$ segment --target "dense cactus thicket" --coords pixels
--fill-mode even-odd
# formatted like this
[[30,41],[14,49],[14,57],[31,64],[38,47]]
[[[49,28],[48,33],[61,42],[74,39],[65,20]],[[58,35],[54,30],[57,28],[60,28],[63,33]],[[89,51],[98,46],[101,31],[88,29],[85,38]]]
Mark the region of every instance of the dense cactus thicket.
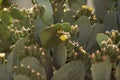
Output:
[[120,0],[92,0],[93,7],[87,7],[87,0],[0,0],[0,80],[120,80]]

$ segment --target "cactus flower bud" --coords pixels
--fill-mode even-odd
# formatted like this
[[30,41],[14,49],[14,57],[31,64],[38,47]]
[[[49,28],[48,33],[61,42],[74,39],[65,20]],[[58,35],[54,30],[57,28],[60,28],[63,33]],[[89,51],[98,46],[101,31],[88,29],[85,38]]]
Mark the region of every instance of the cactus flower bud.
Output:
[[91,7],[89,8],[87,9],[92,12],[92,11],[95,9]]
[[66,41],[68,38],[68,36],[66,35],[62,35],[59,37],[61,41]]
[[82,8],[83,9],[87,9],[88,8],[87,5],[83,5]]
[[5,57],[5,53],[0,53],[0,57],[3,58]]

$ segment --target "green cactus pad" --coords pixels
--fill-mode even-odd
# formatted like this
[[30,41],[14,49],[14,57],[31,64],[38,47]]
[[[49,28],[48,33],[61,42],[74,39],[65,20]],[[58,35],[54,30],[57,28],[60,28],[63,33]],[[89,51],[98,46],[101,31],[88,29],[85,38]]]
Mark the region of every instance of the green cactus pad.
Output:
[[[101,45],[102,41],[106,41],[106,43],[108,39],[110,39],[108,36],[103,33],[98,33],[96,39],[100,47],[103,47]],[[112,41],[112,40],[111,39],[111,41]]]
[[10,22],[11,17],[10,16],[8,11],[1,11],[0,13],[0,17],[2,25],[5,27],[7,27]]
[[[46,48],[50,48],[56,46],[60,41],[58,36],[56,35],[58,35],[57,31],[62,30],[66,32],[71,32],[71,25],[68,23],[56,23],[58,24],[54,24],[49,27],[46,27],[40,31],[40,38],[42,46]],[[49,45],[48,46],[48,44],[49,44]]]
[[27,80],[33,80],[28,77],[24,75],[16,75],[13,80],[22,80],[20,79]]
[[115,5],[114,0],[93,0],[94,7],[95,9],[95,13],[98,20],[104,20],[104,17],[105,15],[108,11],[108,9],[112,9],[114,6]]
[[[57,45],[58,43],[58,39],[56,35],[55,34],[57,33],[57,29],[53,27],[48,27],[44,28],[44,29],[40,31],[40,38],[42,46],[46,48],[50,48]],[[49,45],[48,46],[48,44],[49,44]]]
[[7,60],[6,68],[8,72],[13,73],[13,53],[10,53],[7,58],[8,62]]
[[71,32],[71,24],[66,22],[64,23],[62,23],[61,26],[63,31],[67,32]]
[[20,60],[18,58],[20,54],[21,56],[21,51],[24,49],[25,43],[26,42],[28,41],[27,38],[23,38],[23,39],[18,40],[15,45],[15,47],[13,51],[13,65],[17,65],[20,64],[16,61]]
[[63,16],[63,20],[64,22],[68,22],[72,24],[76,21],[75,16],[74,18],[75,14],[72,10],[68,10],[70,11],[64,12]]
[[83,16],[79,18],[74,24],[74,25],[78,25],[79,36],[77,41],[83,46],[85,46],[90,37],[92,30],[91,24],[89,20],[86,16]]
[[34,27],[35,25],[34,34],[35,39],[41,46],[40,42],[40,38],[39,33],[42,28],[44,28],[44,24],[40,18],[36,18],[34,21]]
[[82,9],[82,5],[86,5],[87,4],[87,0],[73,0],[75,1],[71,0],[68,0],[70,8],[71,9],[75,11]]
[[62,43],[58,44],[53,50],[53,63],[56,69],[58,69],[65,64],[65,63],[67,59],[67,50],[64,44]]
[[51,25],[49,24],[53,23],[53,14],[52,5],[51,5],[49,0],[35,0],[36,3],[41,5],[45,7],[45,11],[41,19],[42,19],[43,23],[46,25]]
[[30,21],[29,17],[24,17],[21,23],[23,27],[24,26],[26,28],[30,28],[31,27],[30,22]]
[[44,68],[47,76],[47,80],[51,80],[51,79],[53,75],[53,66],[50,54],[50,52],[46,50],[42,52],[40,56],[40,60],[39,58],[40,62]]
[[92,72],[92,74],[93,80],[110,80],[111,73],[112,65],[111,65],[109,57],[107,55],[107,59],[103,62],[101,62],[93,63],[91,68]]
[[4,66],[0,64],[0,80],[12,80],[12,78],[9,73]]
[[85,68],[84,63],[78,60],[74,61],[72,61],[66,64],[59,69],[55,74],[52,79],[53,80],[84,80],[85,74]]
[[1,40],[0,44],[0,48],[1,46],[0,52],[4,52],[3,51],[7,52],[9,50],[9,46],[10,46],[12,42],[11,38],[11,34],[7,28],[6,30],[7,26],[3,24],[2,26],[2,22],[0,25],[0,42]]
[[103,21],[105,31],[111,31],[112,29],[117,30],[118,30],[118,24],[117,17],[115,12],[110,12],[106,14],[104,18],[104,23]]
[[43,67],[40,63],[37,58],[31,57],[25,57],[27,58],[23,58],[21,62],[21,64],[23,64],[26,68],[28,65],[32,68],[30,69],[34,69],[36,72],[40,72],[40,74],[46,77],[46,75],[45,71]]
[[92,52],[92,49],[96,50],[98,46],[97,44],[96,37],[98,33],[103,33],[104,32],[104,28],[103,24],[97,23],[96,24],[92,26],[92,33],[87,45],[86,48],[87,51]]
[[120,80],[120,61],[118,65],[116,68],[116,75],[115,73],[116,80]]
[[20,10],[15,7],[11,7],[10,10],[10,15],[15,19],[22,20],[23,18],[23,16],[22,13],[19,11]]

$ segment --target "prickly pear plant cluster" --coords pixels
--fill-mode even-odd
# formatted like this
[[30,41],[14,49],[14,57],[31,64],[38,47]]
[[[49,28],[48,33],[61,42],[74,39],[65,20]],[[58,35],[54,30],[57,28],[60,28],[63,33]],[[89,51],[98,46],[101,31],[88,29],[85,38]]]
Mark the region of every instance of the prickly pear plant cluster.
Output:
[[95,14],[97,18],[98,22],[103,23],[105,27],[105,32],[106,30],[111,31],[113,29],[120,29],[119,26],[119,15],[120,9],[118,8],[120,8],[119,4],[120,4],[119,0],[105,0],[107,1],[101,0],[102,1],[98,0],[93,0],[94,5],[95,9]]
[[[87,6],[87,0],[25,0],[24,2],[17,0],[0,0],[0,80],[22,80],[20,79],[29,80],[120,80],[120,22],[119,16],[120,11],[119,7],[120,1],[118,0],[93,0],[93,7]],[[22,3],[29,3],[28,6]]]

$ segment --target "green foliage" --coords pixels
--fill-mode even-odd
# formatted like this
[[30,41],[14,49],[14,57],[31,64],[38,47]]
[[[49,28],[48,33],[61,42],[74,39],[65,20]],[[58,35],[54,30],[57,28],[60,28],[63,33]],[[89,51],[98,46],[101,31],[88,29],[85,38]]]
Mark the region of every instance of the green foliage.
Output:
[[[4,1],[0,0],[1,7],[0,12],[0,80],[22,80],[20,79],[29,80],[116,80],[120,79],[119,73],[120,74],[119,66],[120,60],[120,27],[119,23],[120,23],[119,15],[120,11],[119,7],[120,1],[118,0],[93,0],[94,8],[88,7],[87,4],[87,0],[33,0],[29,1],[31,5],[26,5],[22,6],[21,4],[25,2],[15,0],[19,5],[11,5],[5,4],[5,0]],[[9,3],[15,3],[10,0]],[[26,7],[23,10],[22,7]]]

